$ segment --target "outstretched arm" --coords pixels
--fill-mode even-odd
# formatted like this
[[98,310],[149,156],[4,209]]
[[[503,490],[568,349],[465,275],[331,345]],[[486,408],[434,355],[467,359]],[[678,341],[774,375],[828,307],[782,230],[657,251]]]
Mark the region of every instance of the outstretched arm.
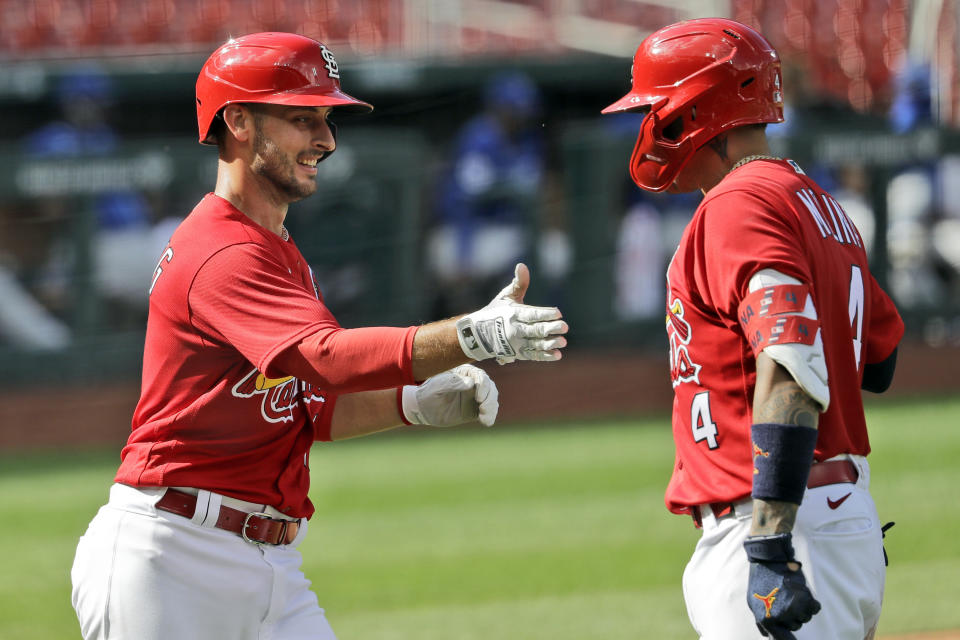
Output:
[[394,428],[403,424],[399,414],[396,398],[396,389],[387,389],[352,393],[339,396],[332,415],[330,429],[330,438],[335,441],[367,435]]
[[560,359],[568,328],[557,308],[525,305],[523,299],[531,280],[526,265],[518,264],[512,281],[485,307],[463,316],[406,329],[385,327],[350,329],[326,328],[288,348],[274,360],[272,369],[278,374],[292,375],[333,393],[348,393],[387,387],[422,380],[463,363],[494,358],[502,364],[518,360],[552,361]]

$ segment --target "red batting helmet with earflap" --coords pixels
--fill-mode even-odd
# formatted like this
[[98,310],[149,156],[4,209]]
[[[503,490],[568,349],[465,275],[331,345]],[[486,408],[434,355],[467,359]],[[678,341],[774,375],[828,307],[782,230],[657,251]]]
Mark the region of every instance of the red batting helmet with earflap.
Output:
[[633,59],[631,91],[603,110],[603,113],[637,111],[646,112],[630,162],[631,177],[638,186],[650,191],[663,191],[670,186],[696,151],[721,132],[744,124],[783,122],[780,62],[777,53],[761,35],[748,26],[727,19],[709,18],[680,22],[663,28],[648,36],[639,46]]
[[197,116],[200,143],[215,144],[216,140],[210,139],[210,130],[214,119],[226,105],[236,103],[263,103],[296,106],[328,106],[364,112],[372,111],[372,106],[341,91],[339,67],[331,51],[324,45],[310,38],[292,33],[268,32],[247,35],[231,39],[216,50],[205,63],[198,77],[196,87]]

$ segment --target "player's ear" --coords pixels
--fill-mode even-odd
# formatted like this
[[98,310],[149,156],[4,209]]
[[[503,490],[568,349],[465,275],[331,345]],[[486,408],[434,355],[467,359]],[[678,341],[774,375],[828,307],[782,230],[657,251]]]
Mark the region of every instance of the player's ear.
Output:
[[254,121],[252,112],[243,105],[239,104],[226,105],[222,112],[222,118],[224,122],[227,133],[241,142],[246,142],[252,138],[254,126]]

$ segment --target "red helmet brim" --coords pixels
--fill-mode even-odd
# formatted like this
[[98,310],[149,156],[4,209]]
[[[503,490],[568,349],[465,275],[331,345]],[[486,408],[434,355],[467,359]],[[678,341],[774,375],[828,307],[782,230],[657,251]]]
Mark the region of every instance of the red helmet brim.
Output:
[[368,113],[374,110],[372,105],[337,89],[321,91],[317,91],[313,87],[288,91],[280,93],[274,93],[264,96],[262,100],[254,98],[242,99],[237,102],[259,102],[290,106],[328,106],[340,110],[361,113]]
[[646,96],[641,96],[631,91],[619,99],[602,110],[601,113],[605,114],[627,112],[651,105],[656,100]]

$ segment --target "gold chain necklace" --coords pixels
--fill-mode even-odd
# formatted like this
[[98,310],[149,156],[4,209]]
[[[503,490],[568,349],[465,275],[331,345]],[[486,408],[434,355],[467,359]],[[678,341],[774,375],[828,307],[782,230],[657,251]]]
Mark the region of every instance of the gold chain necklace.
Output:
[[729,172],[731,172],[748,163],[757,160],[781,160],[781,158],[775,156],[760,154],[750,155],[743,158],[733,165]]

